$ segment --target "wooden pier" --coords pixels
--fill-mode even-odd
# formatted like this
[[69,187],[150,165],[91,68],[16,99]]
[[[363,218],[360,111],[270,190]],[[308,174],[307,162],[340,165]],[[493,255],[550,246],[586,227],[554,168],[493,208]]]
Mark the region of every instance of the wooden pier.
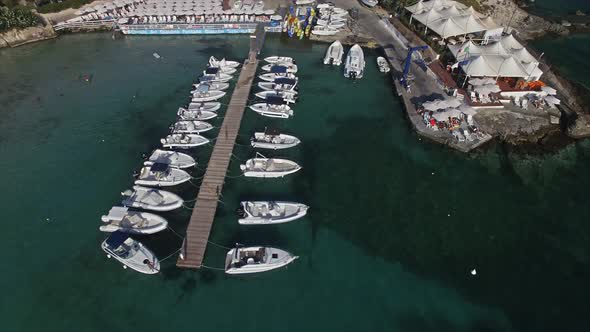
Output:
[[258,63],[256,56],[261,50],[264,40],[264,28],[259,24],[256,33],[250,36],[250,48],[249,57],[244,63],[229,104],[204,176],[199,191],[195,205],[187,229],[181,256],[177,261],[177,266],[183,268],[197,268],[201,267],[218,204],[219,197],[222,191],[233,150],[246,106]]
[[177,266],[185,268],[197,268],[201,267],[218,203],[220,193],[221,193],[237,136],[252,84],[254,79],[258,61],[250,59],[245,61],[229,104],[202,182],[199,191],[193,212],[188,225],[184,244],[183,257],[177,260]]

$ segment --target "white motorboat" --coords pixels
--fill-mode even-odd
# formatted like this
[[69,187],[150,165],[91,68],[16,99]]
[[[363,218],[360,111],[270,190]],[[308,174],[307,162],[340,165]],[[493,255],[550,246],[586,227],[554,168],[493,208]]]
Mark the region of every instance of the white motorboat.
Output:
[[256,153],[256,157],[249,159],[243,164],[240,167],[246,177],[272,178],[283,177],[298,171],[302,168],[295,162],[287,159],[269,158],[265,157],[259,153]]
[[267,64],[261,67],[261,68],[263,71],[272,72],[273,67],[278,66],[286,67],[288,73],[297,73],[298,69],[297,65],[293,64],[284,64],[280,63],[282,64]]
[[292,93],[291,91],[276,91],[264,90],[266,91],[262,91],[255,93],[255,96],[262,99],[266,100],[269,98],[282,98],[287,104],[294,103],[297,101],[296,93]]
[[204,103],[189,103],[188,108],[179,108],[179,111],[183,110],[184,111],[188,110],[193,111],[199,110],[204,111],[209,111],[214,112],[220,109],[221,107],[221,103],[219,102],[206,102]]
[[217,90],[210,90],[210,87],[207,85],[201,85],[192,96],[192,103],[197,103],[214,101],[219,99],[223,97],[226,93],[225,91]]
[[347,19],[338,17],[333,19],[333,18],[322,20],[318,20],[316,24],[318,26],[330,26],[334,28],[340,28],[345,26],[347,21]]
[[293,147],[298,145],[301,141],[296,137],[291,135],[283,134],[277,131],[273,130],[265,130],[265,132],[255,132],[251,140],[251,144],[253,148],[274,149],[274,150],[281,149],[285,149]]
[[240,64],[239,62],[235,61],[225,60],[227,59],[223,58],[220,60],[217,59],[213,56],[211,56],[209,60],[209,65],[213,67],[226,67],[237,68]]
[[189,155],[175,151],[155,149],[152,153],[147,159],[144,163],[144,165],[149,166],[155,163],[160,163],[169,165],[170,167],[181,168],[189,168],[195,166],[196,162],[194,158]]
[[268,247],[237,247],[227,252],[225,263],[225,272],[228,274],[243,274],[263,272],[280,268],[289,264],[298,258],[287,252],[276,248]]
[[268,99],[267,97],[266,103],[257,103],[249,106],[250,109],[258,113],[263,116],[275,118],[288,118],[293,115],[293,110],[280,98],[274,98]]
[[316,7],[319,9],[329,9],[334,7],[335,6],[331,3],[321,3],[323,4],[318,4]]
[[388,62],[387,61],[384,57],[378,57],[377,60],[377,64],[379,68],[380,72],[384,73],[388,73],[390,71],[390,67]]
[[216,112],[209,111],[193,110],[189,110],[181,109],[177,114],[180,120],[192,121],[196,120],[200,121],[204,121],[212,119],[218,116]]
[[334,35],[340,31],[336,29],[331,27],[325,26],[315,26],[311,33],[315,35],[323,36]]
[[266,73],[258,76],[262,81],[272,82],[279,78],[286,78],[291,79],[298,80],[297,76],[291,73],[285,73],[287,72],[281,73],[275,73],[269,72],[271,73]]
[[191,94],[193,94],[197,91],[200,86],[205,85],[209,85],[210,89],[213,90],[218,90],[222,91],[226,90],[229,86],[229,83],[223,83],[217,82],[219,83],[203,83],[193,84],[194,89],[195,88],[192,92],[191,90]]
[[151,165],[143,167],[134,183],[137,185],[154,186],[162,187],[165,186],[174,186],[188,181],[192,178],[187,172],[177,168],[173,168],[166,164],[160,163],[155,163]]
[[161,142],[164,148],[192,148],[200,146],[209,143],[208,139],[200,135],[196,134],[170,134],[165,138],[161,139]]
[[276,79],[272,82],[259,82],[258,85],[261,89],[266,90],[270,90],[291,91],[296,92],[296,89],[298,81],[294,79],[292,79],[280,77]]
[[356,43],[349,51],[346,58],[345,65],[344,76],[348,78],[359,79],[363,77],[365,65],[364,54],[361,47]]
[[294,62],[293,58],[289,57],[279,56],[270,56],[263,59],[268,63],[274,64],[279,63],[294,63]]
[[127,233],[119,232],[114,232],[101,245],[102,250],[106,253],[108,258],[113,257],[124,265],[124,269],[128,267],[138,272],[146,274],[154,274],[159,272],[160,268],[160,264],[156,256],[146,247],[142,243],[131,238]]
[[140,234],[153,234],[161,231],[167,228],[168,222],[163,218],[157,215],[151,213],[136,211],[129,211],[127,207],[112,207],[108,215],[103,215],[101,218],[104,224],[99,227],[100,231],[113,233],[111,232],[119,231],[127,233]]
[[225,83],[232,79],[233,77],[232,75],[226,74],[221,72],[219,68],[211,67],[212,68],[207,68],[204,72],[203,77],[202,75],[199,79],[200,83],[211,83],[209,82],[217,83],[215,82],[221,83]]
[[[224,66],[212,66],[210,64],[208,68],[219,68],[220,72],[223,73],[230,75],[236,73],[237,69],[232,67]],[[205,71],[202,72],[205,73]]]
[[315,0],[296,0],[295,4],[298,5],[308,5],[313,4]]
[[238,222],[242,225],[253,225],[280,224],[296,220],[305,216],[309,207],[303,204],[293,202],[273,201],[242,201],[238,210],[239,218]]
[[206,132],[214,128],[212,124],[202,121],[198,121],[192,120],[194,121],[178,121],[171,126],[171,132],[175,134],[190,134]]
[[171,211],[180,208],[184,202],[182,198],[175,194],[167,191],[140,186],[133,186],[133,190],[127,190],[121,193],[122,195],[126,197],[122,202],[123,206],[127,207],[138,208],[155,211]]
[[338,66],[340,66],[342,62],[342,58],[344,53],[344,49],[343,46],[340,41],[337,40],[330,45],[326,53],[324,60],[324,64],[330,64]]
[[370,7],[375,7],[378,3],[378,1],[376,0],[361,0],[361,4],[362,3],[367,6]]

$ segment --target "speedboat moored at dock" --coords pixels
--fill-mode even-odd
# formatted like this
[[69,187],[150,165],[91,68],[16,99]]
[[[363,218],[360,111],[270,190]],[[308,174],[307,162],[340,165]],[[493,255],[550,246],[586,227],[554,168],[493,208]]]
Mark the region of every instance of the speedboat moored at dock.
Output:
[[127,207],[120,207],[116,206],[111,208],[108,215],[103,215],[101,219],[105,225],[99,227],[100,231],[113,233],[111,232],[119,231],[127,233],[140,234],[153,234],[161,231],[167,228],[168,222],[163,218],[157,215],[151,213],[136,211],[129,211]]
[[191,94],[193,94],[198,91],[199,87],[200,87],[203,85],[208,85],[211,90],[219,90],[223,91],[227,89],[229,87],[229,83],[224,83],[218,82],[216,83],[203,83],[193,84],[194,90],[191,91]]
[[127,207],[138,208],[155,211],[171,211],[180,208],[185,201],[179,196],[170,192],[158,189],[140,186],[133,186],[133,190],[127,190],[121,193],[122,195],[126,197],[122,202],[123,206]]
[[196,162],[194,158],[189,155],[175,151],[155,149],[149,157],[144,163],[144,165],[149,166],[155,163],[160,163],[169,165],[170,167],[181,168],[187,168],[195,166]]
[[335,41],[329,46],[324,59],[324,64],[331,64],[336,66],[340,66],[342,62],[342,58],[344,54],[344,50],[343,46],[339,40]]
[[379,68],[380,72],[384,73],[388,73],[390,71],[390,67],[388,62],[387,61],[384,57],[378,57],[377,60],[377,64]]
[[179,113],[181,110],[198,111],[196,110],[205,111],[209,111],[214,112],[220,109],[221,107],[221,103],[219,102],[208,102],[202,103],[190,102],[187,108],[179,108]]
[[220,59],[222,60],[218,60],[213,56],[212,55],[209,59],[209,65],[212,67],[224,67],[237,68],[240,64],[239,62],[235,61],[226,60],[225,58]]
[[282,177],[299,171],[302,168],[295,162],[287,159],[269,158],[265,157],[259,153],[256,153],[256,157],[247,160],[245,164],[239,165],[245,177],[273,178]]
[[287,265],[299,257],[282,250],[270,247],[237,247],[227,252],[225,263],[225,272],[228,274],[242,274],[263,272],[273,270]]
[[226,92],[219,90],[210,90],[210,85],[204,84],[197,88],[196,90],[192,95],[192,103],[208,102],[217,100],[225,96]]
[[173,186],[181,184],[190,180],[191,176],[187,172],[180,169],[168,167],[170,165],[159,163],[155,163],[152,165],[143,167],[134,183],[137,185],[154,186],[160,187],[167,186]]
[[190,134],[206,132],[213,129],[213,125],[207,122],[194,120],[190,121],[182,120],[183,121],[178,121],[171,126],[171,132],[175,134]]
[[146,247],[142,243],[131,238],[128,234],[121,232],[113,232],[101,245],[102,250],[106,253],[108,258],[114,258],[123,264],[125,268],[129,267],[138,272],[146,274],[154,274],[159,272],[160,268],[160,264],[156,256]]
[[217,113],[212,111],[206,111],[208,110],[203,111],[199,110],[189,110],[181,109],[177,114],[180,120],[192,121],[196,120],[201,121],[209,120],[214,118],[217,117]]
[[344,75],[346,78],[359,79],[363,77],[365,65],[364,54],[361,47],[356,43],[349,51],[346,58],[345,65]]
[[209,143],[208,139],[200,135],[196,134],[170,134],[165,138],[161,139],[161,144],[162,142],[163,147],[170,148],[192,148],[200,146]]
[[272,72],[274,67],[284,67],[286,68],[286,72],[291,73],[297,73],[298,69],[297,65],[293,64],[284,64],[280,63],[282,64],[268,64],[261,67],[261,68],[263,71]]
[[296,89],[298,81],[295,79],[280,77],[271,82],[259,82],[258,85],[261,89],[265,90],[269,90],[290,91],[297,92]]
[[280,133],[280,132],[272,130],[265,130],[265,132],[255,132],[254,136],[251,140],[251,144],[253,148],[273,149],[275,150],[280,149],[284,149],[293,147],[297,145],[301,142],[297,137]]
[[305,216],[309,207],[304,204],[292,202],[274,201],[242,201],[238,210],[239,218],[238,222],[242,225],[255,225],[278,224],[284,223],[296,220]]
[[293,111],[285,102],[282,98],[274,97],[268,97],[265,103],[257,103],[249,106],[250,109],[258,113],[263,116],[275,118],[288,118],[293,115]]
[[285,102],[288,104],[293,103],[295,103],[297,99],[296,93],[294,93],[290,91],[279,91],[281,90],[275,91],[266,90],[259,92],[255,93],[255,96],[261,99],[277,98],[281,98]]
[[294,62],[293,58],[289,57],[279,56],[272,56],[264,58],[264,61],[271,64],[282,63],[294,63]]

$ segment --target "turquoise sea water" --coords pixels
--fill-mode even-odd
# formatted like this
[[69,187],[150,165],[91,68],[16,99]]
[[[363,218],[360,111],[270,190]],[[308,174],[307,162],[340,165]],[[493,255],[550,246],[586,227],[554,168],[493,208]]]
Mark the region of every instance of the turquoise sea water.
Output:
[[[140,37],[112,40],[108,34],[67,35],[57,40],[0,51],[0,155],[0,171],[4,178],[0,206],[3,212],[2,257],[0,316],[7,331],[117,331],[132,327],[142,331],[379,331],[588,331],[590,259],[590,209],[586,203],[590,142],[584,140],[550,156],[526,156],[496,145],[472,155],[464,155],[420,140],[411,130],[388,78],[379,73],[375,64],[376,53],[367,51],[367,75],[358,82],[346,81],[338,69],[320,64],[327,45],[267,38],[264,54],[289,54],[299,62],[301,85],[295,118],[286,121],[265,120],[247,111],[223,196],[210,240],[229,247],[234,243],[274,245],[300,255],[300,259],[284,270],[242,277],[229,277],[216,270],[179,270],[174,267],[174,257],[163,262],[163,273],[150,277],[123,269],[98,248],[105,236],[98,231],[99,217],[120,200],[119,192],[131,187],[133,170],[141,166],[141,154],[155,148],[175,116],[176,108],[187,101],[189,86],[211,54],[240,60],[247,54],[247,37]],[[246,145],[250,134],[267,126],[278,127],[301,138],[304,144],[293,150],[266,154],[294,159],[304,167],[300,173],[278,181],[238,178],[239,160],[254,155]],[[312,206],[308,218],[276,227],[238,227],[234,211],[241,199],[287,199],[301,201]],[[176,250],[181,242],[171,231],[139,239],[163,258]],[[183,232],[191,211],[184,210],[163,214],[177,232]],[[221,268],[225,249],[209,245],[205,265]],[[174,190],[187,199],[194,198],[196,190],[190,184]],[[194,154],[205,159],[211,149],[206,147]],[[79,75],[93,75],[88,84]],[[476,267],[477,277],[468,273]],[[153,51],[163,56],[156,61]]]

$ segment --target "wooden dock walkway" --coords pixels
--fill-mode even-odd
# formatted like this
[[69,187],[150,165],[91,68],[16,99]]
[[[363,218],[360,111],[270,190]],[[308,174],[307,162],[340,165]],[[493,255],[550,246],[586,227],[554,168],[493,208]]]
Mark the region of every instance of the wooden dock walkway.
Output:
[[177,266],[184,268],[197,268],[201,267],[218,204],[219,195],[222,191],[224,182],[243,115],[246,106],[258,63],[254,54],[250,54],[249,59],[245,61],[229,104],[212,153],[207,169],[200,187],[195,206],[188,225],[184,244],[183,257],[177,260]]

